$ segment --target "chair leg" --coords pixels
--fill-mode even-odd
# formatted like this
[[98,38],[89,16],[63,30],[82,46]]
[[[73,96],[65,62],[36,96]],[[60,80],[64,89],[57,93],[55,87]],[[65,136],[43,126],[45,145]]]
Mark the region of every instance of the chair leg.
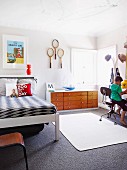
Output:
[[115,119],[115,120],[114,124],[118,124],[116,122],[116,118],[115,114],[116,114],[112,108],[109,112],[102,115],[101,116],[99,120],[100,121],[102,121],[102,117],[106,115],[107,115],[107,118],[111,118],[112,113],[113,115]]
[[114,124],[117,125],[116,120],[116,116],[115,115],[116,113],[114,111],[113,115],[115,120]]
[[24,145],[22,145],[24,153],[24,155],[26,166],[26,170],[28,170],[28,163],[27,158],[26,149]]
[[102,115],[101,116],[99,120],[102,121],[102,117],[108,114],[108,117],[106,118],[109,118],[109,113],[106,113]]

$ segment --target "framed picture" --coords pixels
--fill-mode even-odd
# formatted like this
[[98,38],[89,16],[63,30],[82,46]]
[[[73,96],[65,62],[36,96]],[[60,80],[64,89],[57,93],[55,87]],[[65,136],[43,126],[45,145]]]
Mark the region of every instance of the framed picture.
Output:
[[23,36],[7,35],[3,35],[3,68],[10,69],[25,69],[26,67],[26,38]]

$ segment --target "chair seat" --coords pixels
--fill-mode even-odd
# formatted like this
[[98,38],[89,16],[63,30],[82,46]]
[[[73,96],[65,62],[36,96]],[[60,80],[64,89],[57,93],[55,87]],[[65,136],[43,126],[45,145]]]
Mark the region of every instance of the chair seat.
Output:
[[3,147],[11,145],[19,144],[24,145],[24,142],[23,137],[20,133],[16,132],[17,133],[13,133],[2,135],[0,137],[0,147]]

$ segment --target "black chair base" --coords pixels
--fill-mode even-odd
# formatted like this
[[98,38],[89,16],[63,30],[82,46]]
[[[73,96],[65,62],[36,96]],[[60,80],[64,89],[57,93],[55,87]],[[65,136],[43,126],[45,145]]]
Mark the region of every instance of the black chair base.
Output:
[[111,118],[112,114],[115,120],[114,124],[116,125],[117,124],[116,121],[116,116],[114,116],[118,113],[114,112],[114,110],[112,108],[109,112],[102,115],[101,116],[99,120],[100,121],[102,121],[102,119],[106,114],[107,116],[107,118]]
[[[102,87],[101,86],[100,91],[103,96],[102,103],[107,105],[110,109],[109,112],[102,115],[99,120],[102,121],[102,117],[106,115],[107,115],[107,118],[111,118],[112,114],[115,120],[114,124],[116,125],[117,124],[116,121],[116,116],[114,116],[118,113],[115,112],[115,104],[117,104],[113,102],[110,97],[111,95],[111,89],[110,89],[106,87]],[[110,100],[111,101],[108,100],[107,102],[106,97],[108,96]]]

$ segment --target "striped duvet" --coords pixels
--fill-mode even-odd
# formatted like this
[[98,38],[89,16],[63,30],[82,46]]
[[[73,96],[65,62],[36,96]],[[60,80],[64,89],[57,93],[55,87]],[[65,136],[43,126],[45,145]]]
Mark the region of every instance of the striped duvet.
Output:
[[28,96],[15,98],[15,97],[13,98],[5,96],[0,96],[0,119],[8,118],[12,118],[21,117],[43,115],[48,114],[52,114],[56,113],[56,108],[53,104],[49,103],[46,101],[34,95],[35,96]]

